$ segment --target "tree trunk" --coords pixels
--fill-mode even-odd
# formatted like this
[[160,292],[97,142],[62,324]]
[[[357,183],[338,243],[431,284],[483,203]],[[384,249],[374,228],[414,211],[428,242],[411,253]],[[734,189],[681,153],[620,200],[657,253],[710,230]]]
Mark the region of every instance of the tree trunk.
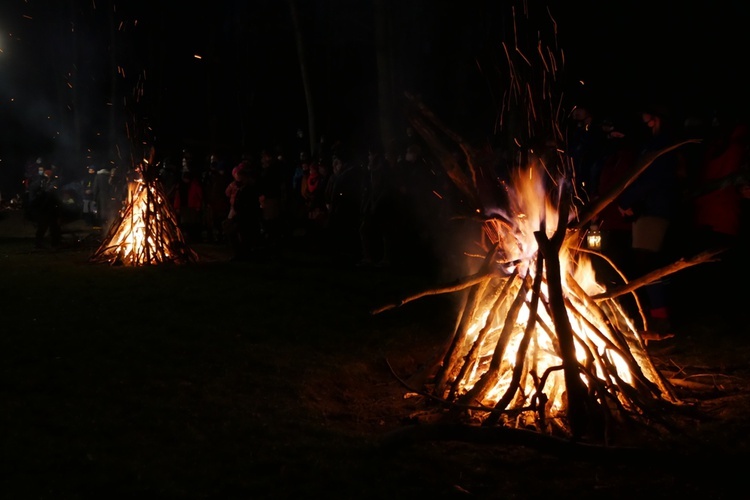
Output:
[[[82,136],[82,116],[81,103],[79,97],[80,82],[78,78],[78,69],[83,62],[77,58],[80,52],[78,47],[79,39],[77,35],[77,31],[73,30],[69,33],[63,29],[60,34],[60,41],[63,46],[70,47],[72,60],[67,61],[63,60],[59,69],[62,74],[69,72],[70,94],[70,101],[64,98],[60,100],[61,116],[60,114],[61,125],[69,119],[72,120],[71,127],[72,133],[70,150],[65,152],[68,154],[72,153],[74,157],[78,158],[83,156]],[[75,26],[77,23],[76,14],[77,12],[75,2],[69,2],[69,12],[70,20]],[[69,102],[72,109],[72,114],[66,107],[66,102]],[[69,35],[71,38],[69,44],[65,41]],[[63,67],[66,63],[70,65],[69,69]],[[60,88],[65,89],[62,85]]]
[[375,0],[375,45],[378,82],[379,126],[382,145],[388,149],[397,136],[394,131],[393,93],[392,74],[389,53],[390,44],[389,29],[389,11],[386,0]]
[[112,1],[108,2],[109,16],[109,25],[110,45],[109,50],[110,72],[110,101],[108,122],[108,144],[110,160],[119,160],[117,146],[119,139],[117,118],[120,101],[118,97],[118,74],[117,51],[117,45],[116,41],[117,35],[117,21],[114,16],[115,8]]
[[315,111],[306,53],[304,40],[304,36],[301,25],[299,11],[296,0],[289,0],[289,4],[294,28],[300,71],[306,100],[308,120],[308,135],[310,143],[310,151],[314,154],[316,150],[316,142],[317,136]]

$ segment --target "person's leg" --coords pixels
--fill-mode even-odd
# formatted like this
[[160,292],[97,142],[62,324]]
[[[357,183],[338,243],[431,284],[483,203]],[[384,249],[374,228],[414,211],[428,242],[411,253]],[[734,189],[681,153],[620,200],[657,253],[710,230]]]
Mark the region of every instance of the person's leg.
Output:
[[45,208],[43,208],[39,211],[38,216],[37,225],[35,235],[35,246],[38,248],[44,248],[44,239],[50,227],[50,216],[49,211]]
[[40,216],[39,221],[38,219],[35,235],[35,248],[44,248],[44,238],[48,228],[47,222],[43,216]]
[[[634,269],[635,277],[641,277],[664,266],[662,250],[664,241],[669,224],[668,219],[647,216],[638,218],[633,224],[633,233]],[[666,278],[662,278],[643,287],[643,297],[646,301],[648,328],[664,333],[671,328],[667,284]]]
[[374,242],[373,231],[373,217],[369,214],[365,214],[363,217],[359,227],[359,234],[361,253],[360,265],[369,265],[373,263],[374,255],[374,251],[373,246]]
[[52,215],[50,222],[49,229],[52,247],[60,246],[62,238],[61,234],[62,232],[59,212]]

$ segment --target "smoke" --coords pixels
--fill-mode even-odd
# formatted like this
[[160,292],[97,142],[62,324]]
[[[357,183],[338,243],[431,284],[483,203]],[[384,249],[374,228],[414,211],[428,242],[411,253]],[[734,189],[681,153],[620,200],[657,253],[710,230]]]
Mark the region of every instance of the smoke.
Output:
[[0,61],[0,122],[6,132],[0,141],[3,171],[2,190],[11,189],[22,175],[23,164],[38,156],[57,165],[65,182],[81,180],[87,165],[110,168],[114,166],[127,168],[144,154],[131,151],[145,148],[142,130],[147,128],[144,118],[133,116],[140,111],[134,103],[142,97],[144,68],[143,54],[134,53],[135,13],[126,20],[121,8],[113,14],[106,6],[97,7],[96,3],[62,3],[4,5],[0,6],[0,19],[13,24],[13,34],[3,46]]

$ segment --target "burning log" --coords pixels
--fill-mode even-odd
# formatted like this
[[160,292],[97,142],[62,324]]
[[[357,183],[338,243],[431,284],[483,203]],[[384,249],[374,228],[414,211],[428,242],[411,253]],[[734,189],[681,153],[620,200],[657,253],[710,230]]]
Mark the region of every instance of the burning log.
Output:
[[176,216],[158,179],[144,176],[129,183],[128,202],[121,211],[119,217],[109,229],[101,245],[90,258],[90,262],[99,263],[121,264],[130,266],[151,265],[166,263],[182,264],[198,261],[198,255],[187,245]]

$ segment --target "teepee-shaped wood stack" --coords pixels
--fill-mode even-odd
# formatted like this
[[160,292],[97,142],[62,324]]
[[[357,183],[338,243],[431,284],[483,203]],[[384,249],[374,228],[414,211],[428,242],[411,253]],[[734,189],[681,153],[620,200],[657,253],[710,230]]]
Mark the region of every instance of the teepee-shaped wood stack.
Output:
[[118,264],[131,266],[152,265],[168,263],[182,264],[198,261],[198,256],[187,244],[178,223],[176,215],[158,179],[144,176],[130,183],[127,203],[120,212],[118,219],[114,221],[102,243],[90,259],[91,262]]

